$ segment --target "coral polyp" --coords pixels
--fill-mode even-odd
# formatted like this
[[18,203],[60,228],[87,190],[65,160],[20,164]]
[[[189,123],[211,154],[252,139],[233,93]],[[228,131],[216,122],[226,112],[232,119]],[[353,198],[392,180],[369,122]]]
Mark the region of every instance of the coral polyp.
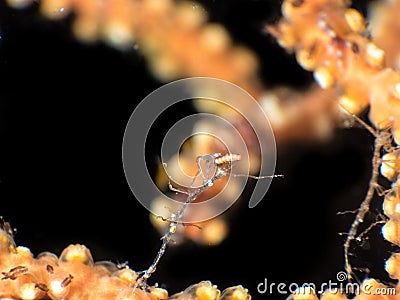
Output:
[[182,300],[186,299],[199,300],[250,300],[251,298],[247,290],[241,286],[231,287],[221,292],[216,286],[207,281],[192,285],[185,290],[175,295],[169,296],[167,290],[154,286],[148,286],[144,289],[135,287],[139,277],[137,273],[126,266],[119,266],[109,261],[95,262],[88,248],[83,245],[76,244],[66,247],[59,257],[52,253],[46,252],[40,254],[35,257],[27,247],[16,246],[12,236],[6,229],[11,227],[6,221],[0,230],[0,268],[2,276],[0,283],[0,299],[18,299],[25,300],[48,299],[58,300],[65,299],[81,299],[130,300],[162,300],[171,299]]

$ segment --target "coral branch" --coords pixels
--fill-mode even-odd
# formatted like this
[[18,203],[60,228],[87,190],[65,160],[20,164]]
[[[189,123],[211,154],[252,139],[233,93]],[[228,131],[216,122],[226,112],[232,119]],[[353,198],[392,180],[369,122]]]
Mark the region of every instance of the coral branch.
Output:
[[349,231],[344,245],[345,267],[346,272],[348,273],[349,279],[351,279],[353,272],[349,257],[350,252],[349,252],[351,244],[355,239],[357,235],[359,226],[363,223],[366,215],[370,209],[370,205],[374,195],[376,189],[379,176],[379,171],[381,150],[383,145],[380,139],[376,137],[375,141],[374,150],[372,158],[372,168],[371,177],[369,183],[369,187],[366,195],[358,210],[353,223],[352,224]]
[[[199,195],[213,185],[219,179],[228,175],[230,171],[230,162],[224,161],[222,160],[223,156],[218,153],[216,154],[211,154],[200,156],[196,159],[198,167],[199,174],[201,174],[203,178],[203,185],[189,192],[184,192],[187,196],[186,200],[176,212],[172,213],[169,219],[170,224],[167,231],[162,237],[162,244],[153,262],[140,278],[137,284],[145,286],[148,278],[155,272],[157,266],[173,236],[176,232],[176,228],[179,223],[182,223],[184,213],[189,204],[196,200]],[[216,173],[212,175],[209,169],[205,175],[203,172],[199,161],[203,159],[211,159],[213,164],[216,166]],[[173,187],[172,190],[177,191]],[[171,188],[171,183],[169,185]]]

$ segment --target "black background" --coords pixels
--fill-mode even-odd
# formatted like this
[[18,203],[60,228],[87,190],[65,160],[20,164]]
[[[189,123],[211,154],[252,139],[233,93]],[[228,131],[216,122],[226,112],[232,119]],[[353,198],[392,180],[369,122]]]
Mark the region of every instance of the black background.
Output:
[[[0,0],[0,181],[0,214],[17,229],[16,244],[28,246],[35,255],[43,251],[51,251],[58,254],[71,243],[82,243],[90,248],[95,260],[128,261],[132,269],[143,270],[151,263],[159,245],[159,233],[149,224],[148,212],[136,201],[125,180],[121,158],[122,139],[126,124],[134,108],[144,97],[162,84],[150,74],[139,50],[118,51],[102,43],[82,44],[75,39],[70,30],[70,19],[55,22],[44,19],[38,13],[36,4],[25,10],[10,9]],[[173,293],[202,280],[210,280],[221,288],[241,284],[248,288],[255,299],[285,299],[285,295],[258,295],[255,287],[266,278],[271,282],[313,282],[317,284],[331,280],[336,282],[336,273],[343,270],[343,237],[337,234],[348,230],[353,215],[337,215],[338,211],[357,209],[366,191],[369,178],[372,138],[365,130],[355,129],[337,129],[332,140],[313,144],[291,143],[278,148],[277,174],[285,174],[285,179],[274,180],[265,200],[254,209],[248,209],[245,201],[238,203],[230,219],[230,236],[219,246],[213,247],[196,245],[192,243],[170,248],[150,281],[167,288]],[[262,67],[259,75],[267,86],[284,84],[305,88],[313,76],[298,67],[292,55],[285,53],[262,29],[263,24],[278,21],[280,4],[273,1],[231,1],[202,1],[210,13],[211,20],[223,23],[237,42],[248,46],[258,53]],[[382,265],[393,249],[381,236],[378,227],[371,231],[369,242],[353,249],[357,256],[355,265],[370,268],[373,276],[388,281]],[[149,167],[153,175],[157,167],[159,148],[165,130],[173,123],[194,110],[188,103],[166,114],[156,122],[146,148]],[[380,211],[380,199],[374,204],[373,215]],[[366,7],[356,6],[364,11]]]

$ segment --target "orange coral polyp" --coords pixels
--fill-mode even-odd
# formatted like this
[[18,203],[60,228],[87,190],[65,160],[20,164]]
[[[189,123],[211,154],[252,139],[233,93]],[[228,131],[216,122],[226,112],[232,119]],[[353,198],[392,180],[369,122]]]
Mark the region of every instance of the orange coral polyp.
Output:
[[400,94],[398,89],[400,81],[400,74],[390,69],[386,69],[374,77],[374,84],[371,89],[371,105],[369,117],[374,123],[377,128],[393,127],[398,128],[400,120]]
[[[46,299],[59,300],[63,299],[68,300],[116,299],[145,300],[169,300],[168,291],[151,285],[146,290],[136,286],[138,275],[126,266],[119,269],[116,265],[110,262],[94,263],[89,250],[85,246],[77,244],[68,246],[59,258],[54,254],[47,252],[40,254],[35,258],[27,247],[15,247],[12,235],[0,226],[0,271],[2,275],[0,282],[0,299],[16,299],[29,300]],[[240,286],[228,288],[221,293],[219,289],[207,281],[191,286],[184,291],[171,297],[176,300],[250,300],[251,298],[247,290]]]
[[314,71],[314,77],[322,88],[328,88],[335,84],[343,91],[340,102],[348,111],[358,114],[370,104],[370,119],[379,128],[392,127],[396,143],[400,138],[400,89],[400,75],[391,69],[385,69],[385,52],[368,39],[362,34],[365,24],[363,17],[353,9],[348,7],[349,3],[344,1],[310,0],[300,1],[286,0],[282,7],[284,18],[275,28],[270,29],[271,33],[276,36],[281,45],[290,50],[294,50],[299,61],[306,69]]

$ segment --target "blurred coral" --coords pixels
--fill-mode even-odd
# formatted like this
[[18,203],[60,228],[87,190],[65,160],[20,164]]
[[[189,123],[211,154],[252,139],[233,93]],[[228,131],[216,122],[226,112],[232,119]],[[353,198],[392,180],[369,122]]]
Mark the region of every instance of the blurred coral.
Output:
[[[164,81],[169,81],[177,78],[191,76],[205,76],[221,78],[239,85],[254,95],[259,95],[260,86],[256,72],[258,64],[254,53],[243,47],[233,44],[226,30],[220,25],[206,23],[207,17],[204,9],[198,3],[186,2],[176,2],[169,0],[115,0],[109,1],[87,0],[83,1],[63,0],[45,0],[40,2],[40,9],[43,15],[52,19],[57,19],[65,16],[72,12],[76,15],[74,22],[73,29],[77,37],[86,42],[102,39],[119,48],[129,47],[136,42],[141,51],[147,58],[150,66],[155,76]],[[20,7],[22,1],[8,0],[10,5]]]
[[[39,2],[41,13],[50,19],[57,19],[74,13],[74,31],[77,37],[85,42],[103,40],[118,48],[128,48],[135,44],[145,56],[154,75],[162,81],[169,81],[179,78],[194,76],[214,77],[228,81],[241,87],[255,98],[265,104],[266,113],[270,115],[275,114],[278,108],[280,118],[270,118],[279,141],[282,132],[282,140],[292,128],[296,128],[296,139],[309,138],[325,138],[330,135],[337,118],[337,107],[334,103],[335,95],[333,90],[329,92],[314,88],[304,92],[291,91],[285,87],[286,91],[283,95],[281,90],[275,91],[263,86],[258,75],[259,62],[255,54],[250,49],[234,43],[225,28],[221,24],[207,23],[207,13],[201,5],[195,2],[163,0],[110,0],[105,2],[96,0],[75,1],[71,0],[44,0]],[[20,8],[29,5],[34,0],[7,0],[11,6]],[[225,115],[225,107],[215,110],[217,114]],[[276,96],[279,101],[268,105],[269,100]],[[214,108],[208,104],[201,107],[207,111]],[[310,124],[312,118],[316,118],[316,124]],[[310,125],[312,130],[316,134],[310,134]],[[324,100],[317,102],[319,96]],[[228,119],[233,120],[236,116],[232,116]],[[305,101],[298,101],[300,97]],[[295,102],[294,106],[288,102]],[[274,106],[269,113],[270,106]]]

